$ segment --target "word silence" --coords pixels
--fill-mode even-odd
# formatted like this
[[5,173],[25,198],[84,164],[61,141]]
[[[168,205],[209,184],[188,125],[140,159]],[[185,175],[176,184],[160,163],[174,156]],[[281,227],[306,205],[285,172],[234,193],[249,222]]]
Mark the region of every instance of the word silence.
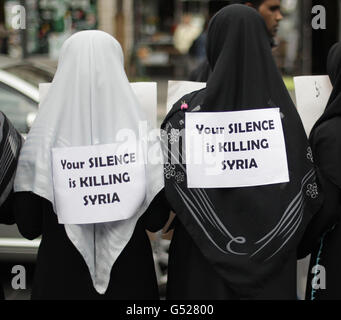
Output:
[[186,113],[186,131],[185,135],[186,153],[187,174],[188,188],[209,188],[244,187],[289,182],[289,177],[284,137],[279,108],[274,108],[232,112],[204,113]]
[[[130,150],[123,153],[119,152],[119,144],[111,144],[109,145],[101,145],[81,147],[61,148],[53,149],[53,174],[56,212],[60,223],[76,224],[95,223],[122,220],[130,218],[141,204],[145,196],[144,173],[144,165],[138,162],[138,154],[135,146],[124,146]],[[128,196],[134,193],[134,199]]]

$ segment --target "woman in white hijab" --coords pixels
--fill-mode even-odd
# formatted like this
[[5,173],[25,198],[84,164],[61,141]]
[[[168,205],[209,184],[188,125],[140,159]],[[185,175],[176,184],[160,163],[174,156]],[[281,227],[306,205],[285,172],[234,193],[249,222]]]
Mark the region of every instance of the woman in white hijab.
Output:
[[[120,134],[128,131],[143,139],[139,134],[139,124],[146,119],[132,90],[124,71],[122,50],[119,44],[112,36],[100,31],[84,31],[75,34],[66,41],[62,49],[55,77],[47,95],[42,104],[36,120],[28,136],[20,156],[15,183],[16,199],[15,210],[16,220],[20,231],[26,238],[33,239],[42,235],[42,240],[39,250],[32,295],[32,299],[158,299],[158,290],[150,243],[145,230],[155,231],[161,228],[153,217],[163,210],[168,210],[163,194],[163,169],[161,163],[152,165],[147,155],[148,148],[144,148],[144,181],[138,181],[143,187],[138,197],[133,188],[129,195],[129,202],[134,203],[128,218],[101,223],[75,224],[58,224],[59,216],[52,166],[52,148],[62,148],[103,145],[116,143]],[[154,141],[153,149],[158,149],[158,142]],[[121,211],[116,213],[113,205],[113,214],[120,215]],[[97,214],[99,209],[93,209],[93,215]]]

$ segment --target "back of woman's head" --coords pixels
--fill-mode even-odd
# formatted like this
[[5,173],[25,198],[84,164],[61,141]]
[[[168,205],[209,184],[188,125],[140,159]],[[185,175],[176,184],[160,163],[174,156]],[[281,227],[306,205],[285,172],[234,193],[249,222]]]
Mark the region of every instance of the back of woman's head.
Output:
[[[82,77],[93,76],[103,73],[112,72],[112,68],[115,68],[116,72],[123,71],[123,67],[124,61],[122,49],[118,41],[110,35],[102,31],[94,30],[84,31],[76,33],[66,40],[62,48],[59,59],[57,73],[63,73],[63,75],[70,74],[70,76],[75,76],[80,71]],[[95,69],[96,74],[93,73]]]
[[227,58],[226,53],[233,52],[247,53],[252,58],[252,52],[256,47],[263,46],[270,48],[270,39],[268,35],[265,23],[260,14],[255,10],[247,6],[241,5],[230,5],[222,9],[211,19],[208,30],[207,43],[207,57],[211,67],[213,69],[220,55],[224,52],[223,58]]
[[212,19],[209,26],[207,40],[207,58],[212,71],[207,86],[206,95],[203,106],[211,111],[222,110],[235,110],[241,107],[278,106],[280,102],[292,103],[283,83],[281,76],[272,55],[270,38],[264,21],[257,11],[245,5],[230,5],[220,10]]

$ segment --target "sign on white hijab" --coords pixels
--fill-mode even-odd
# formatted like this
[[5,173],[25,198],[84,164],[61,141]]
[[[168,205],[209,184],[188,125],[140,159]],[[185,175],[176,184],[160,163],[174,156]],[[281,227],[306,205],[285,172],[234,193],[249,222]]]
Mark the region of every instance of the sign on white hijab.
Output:
[[[134,214],[144,199],[145,193],[143,159],[137,159],[138,153],[135,145],[129,145],[129,153],[115,154],[120,145],[114,144],[107,145],[64,148],[53,148],[53,178],[56,208],[59,224],[76,224],[99,223],[128,219]],[[156,129],[157,117],[157,84],[153,82],[131,83],[132,88],[152,127]],[[40,101],[43,102],[51,85],[50,83],[41,83],[39,87]],[[134,154],[133,162],[126,163],[122,156]],[[103,162],[108,162],[109,158],[109,162],[106,166]],[[113,163],[118,159],[120,163]],[[135,197],[131,198],[132,193]],[[96,215],[92,214],[95,210]]]

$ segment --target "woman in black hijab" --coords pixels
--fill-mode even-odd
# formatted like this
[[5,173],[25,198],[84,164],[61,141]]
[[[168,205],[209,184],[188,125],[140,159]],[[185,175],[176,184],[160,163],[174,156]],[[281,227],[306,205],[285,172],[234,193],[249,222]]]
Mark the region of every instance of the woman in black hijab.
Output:
[[[188,94],[175,104],[162,125],[164,142],[166,196],[177,215],[169,256],[168,291],[166,296],[170,299],[296,299],[296,249],[307,224],[320,205],[311,153],[302,123],[286,89],[271,54],[271,41],[263,19],[257,11],[242,5],[231,5],[219,11],[211,20],[208,32],[207,55],[210,66],[213,71],[205,89]],[[261,109],[265,108],[279,108],[281,113],[287,154],[290,182],[282,184],[244,188],[192,189],[187,188],[186,166],[181,163],[184,155],[180,153],[180,162],[174,163],[174,152],[178,151],[174,142],[180,139],[180,146],[185,142],[177,135],[185,126],[185,112],[222,112]],[[182,106],[185,101],[189,105],[187,109]]]
[[[322,185],[325,196],[324,204],[321,210],[314,218],[308,227],[300,248],[300,256],[303,257],[312,251],[309,270],[309,278],[307,284],[306,299],[310,300],[321,299],[341,299],[340,286],[341,288],[341,278],[340,274],[341,266],[340,250],[341,244],[341,224],[334,224],[339,221],[341,212],[341,171],[340,167],[341,157],[341,55],[341,43],[337,43],[331,49],[328,56],[327,67],[327,71],[333,86],[333,91],[323,114],[314,126],[310,136],[310,141],[316,165],[319,170],[319,179]],[[318,265],[325,269],[325,274],[318,268],[313,268]]]

